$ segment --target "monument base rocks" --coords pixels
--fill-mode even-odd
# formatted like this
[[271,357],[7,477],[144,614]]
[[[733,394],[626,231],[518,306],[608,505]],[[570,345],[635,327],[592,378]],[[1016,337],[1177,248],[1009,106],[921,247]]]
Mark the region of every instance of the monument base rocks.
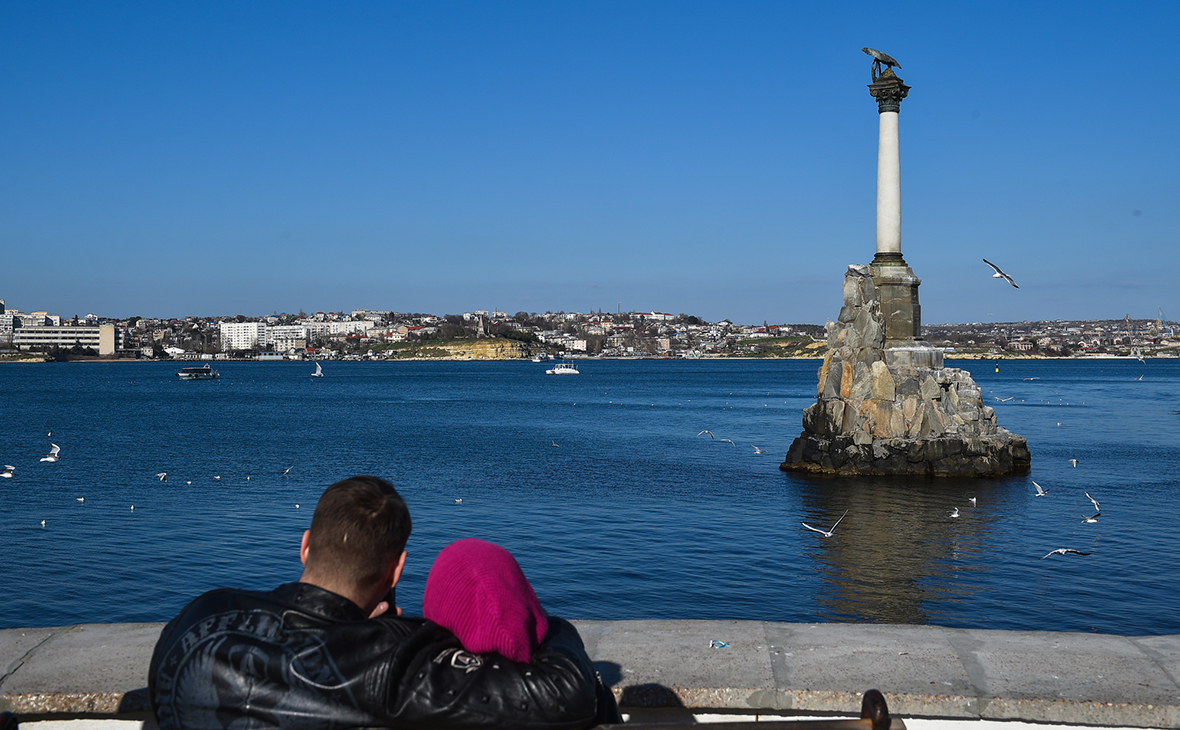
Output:
[[879,288],[875,280],[888,281],[888,268],[851,265],[844,280],[844,304],[837,322],[828,324],[829,351],[818,373],[818,401],[803,412],[803,433],[796,438],[780,468],[785,471],[872,475],[992,476],[1027,471],[1032,460],[1025,439],[997,425],[994,410],[983,403],[981,390],[965,370],[942,367],[942,353],[921,340],[907,340],[893,353],[887,342]]

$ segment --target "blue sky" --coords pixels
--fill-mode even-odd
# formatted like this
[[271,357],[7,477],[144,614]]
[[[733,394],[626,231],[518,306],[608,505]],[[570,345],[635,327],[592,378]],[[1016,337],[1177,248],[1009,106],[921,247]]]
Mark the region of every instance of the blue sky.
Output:
[[[1180,288],[1174,285],[1180,229],[1179,3],[451,2],[351,3],[241,2],[15,2],[0,3],[0,296],[13,308],[117,317],[247,314],[368,308],[441,314],[492,308],[510,311],[660,310],[742,322],[822,322],[837,315],[845,266],[874,256],[877,117],[865,45],[893,54],[911,91],[901,108],[902,251],[918,276],[925,323],[1051,319],[1180,316]],[[991,279],[982,256],[1006,268],[1022,289]]]

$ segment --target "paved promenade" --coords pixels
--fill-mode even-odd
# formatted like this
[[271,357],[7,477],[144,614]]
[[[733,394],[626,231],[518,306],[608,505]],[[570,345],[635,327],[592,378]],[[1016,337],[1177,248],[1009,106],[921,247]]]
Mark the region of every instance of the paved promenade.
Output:
[[[747,621],[575,621],[604,680],[613,687],[626,714],[639,721],[726,716],[734,720],[826,715],[858,716],[862,692],[873,687],[884,693],[891,713],[916,729],[924,717],[957,726],[949,721],[973,721],[978,728],[995,721],[1132,727],[1180,728],[1180,635],[1140,637],[1070,633],[988,631],[919,626],[863,624],[793,624]],[[55,628],[0,630],[0,709],[16,711],[23,722],[80,718],[142,720],[149,716],[146,694],[148,662],[162,624],[102,624]]]

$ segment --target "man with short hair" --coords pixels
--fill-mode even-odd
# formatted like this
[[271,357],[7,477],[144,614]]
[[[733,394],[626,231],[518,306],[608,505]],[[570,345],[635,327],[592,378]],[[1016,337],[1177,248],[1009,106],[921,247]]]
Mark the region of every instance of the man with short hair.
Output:
[[264,593],[221,588],[198,597],[164,628],[151,660],[148,683],[152,706],[162,730],[341,730],[372,727],[445,728],[501,727],[582,729],[596,723],[596,675],[576,630],[567,622],[550,616],[550,631],[527,665],[496,656],[467,653],[453,634],[424,619],[402,618],[391,594],[403,571],[411,522],[406,504],[387,481],[362,475],[331,485],[321,498],[300,548],[304,571],[300,580]]

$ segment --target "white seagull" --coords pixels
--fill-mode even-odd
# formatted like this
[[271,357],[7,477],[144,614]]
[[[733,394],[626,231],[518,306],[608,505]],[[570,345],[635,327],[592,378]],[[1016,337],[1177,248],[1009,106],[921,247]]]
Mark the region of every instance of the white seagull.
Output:
[[280,474],[285,476],[289,474],[289,473],[293,467],[288,467],[280,472]]
[[715,437],[710,430],[703,430],[697,434],[698,437],[703,434],[709,434],[711,438],[711,439],[715,439]]
[[997,401],[1002,402],[1006,402],[1010,401],[1014,399],[1014,395],[1006,398],[1000,398],[997,396],[993,396]]
[[956,518],[960,516],[959,510],[956,506],[952,511],[949,516],[952,518]]
[[969,501],[974,507],[977,503],[977,498],[975,497],[969,497]]
[[1044,496],[1047,494],[1048,490],[1042,488],[1039,484],[1032,480],[1032,483],[1036,489],[1038,494],[1034,495],[1038,497]]
[[717,441],[724,442],[729,442],[731,445],[736,447],[736,445],[732,440],[727,438],[722,438],[724,439],[720,439]]
[[751,445],[755,452],[755,454],[763,454],[768,453],[767,451],[763,450],[756,446],[752,445]]
[[463,500],[462,498],[457,498],[455,499],[454,500],[454,504],[460,504],[464,501]]
[[1003,271],[997,266],[986,259],[983,259],[984,263],[991,267],[994,271],[992,278],[1000,278],[1005,280],[1016,288],[1020,288],[1009,275]]
[[1067,548],[1059,548],[1052,551],[1041,558],[1043,560],[1055,554],[1066,555],[1066,554],[1089,555],[1092,553],[1084,552]]
[[12,478],[15,467],[11,465],[4,465],[4,471],[0,473],[0,478]]
[[60,448],[58,445],[51,443],[51,450],[40,459],[41,462],[55,462],[61,459],[59,454]]
[[76,501],[82,502],[86,501],[84,497],[79,497],[75,499],[77,500]]
[[162,473],[157,473],[156,476],[161,482],[166,482],[167,480],[167,472],[160,472]]
[[844,518],[847,515],[848,511],[847,509],[844,514],[835,523],[830,530],[824,530],[810,526],[807,523],[801,522],[804,527],[808,529],[819,533],[825,537],[829,538],[833,536],[834,531],[838,525]]
[[1074,458],[1069,460],[1074,468],[1076,468],[1078,461],[1078,459]]
[[1091,495],[1089,495],[1088,491],[1084,491],[1085,495],[1092,503],[1097,513],[1101,512],[1100,506],[1098,501],[1094,499]]
[[1082,519],[1083,523],[1092,524],[1099,522],[1100,513],[1096,513],[1095,515],[1089,516],[1082,515]]

